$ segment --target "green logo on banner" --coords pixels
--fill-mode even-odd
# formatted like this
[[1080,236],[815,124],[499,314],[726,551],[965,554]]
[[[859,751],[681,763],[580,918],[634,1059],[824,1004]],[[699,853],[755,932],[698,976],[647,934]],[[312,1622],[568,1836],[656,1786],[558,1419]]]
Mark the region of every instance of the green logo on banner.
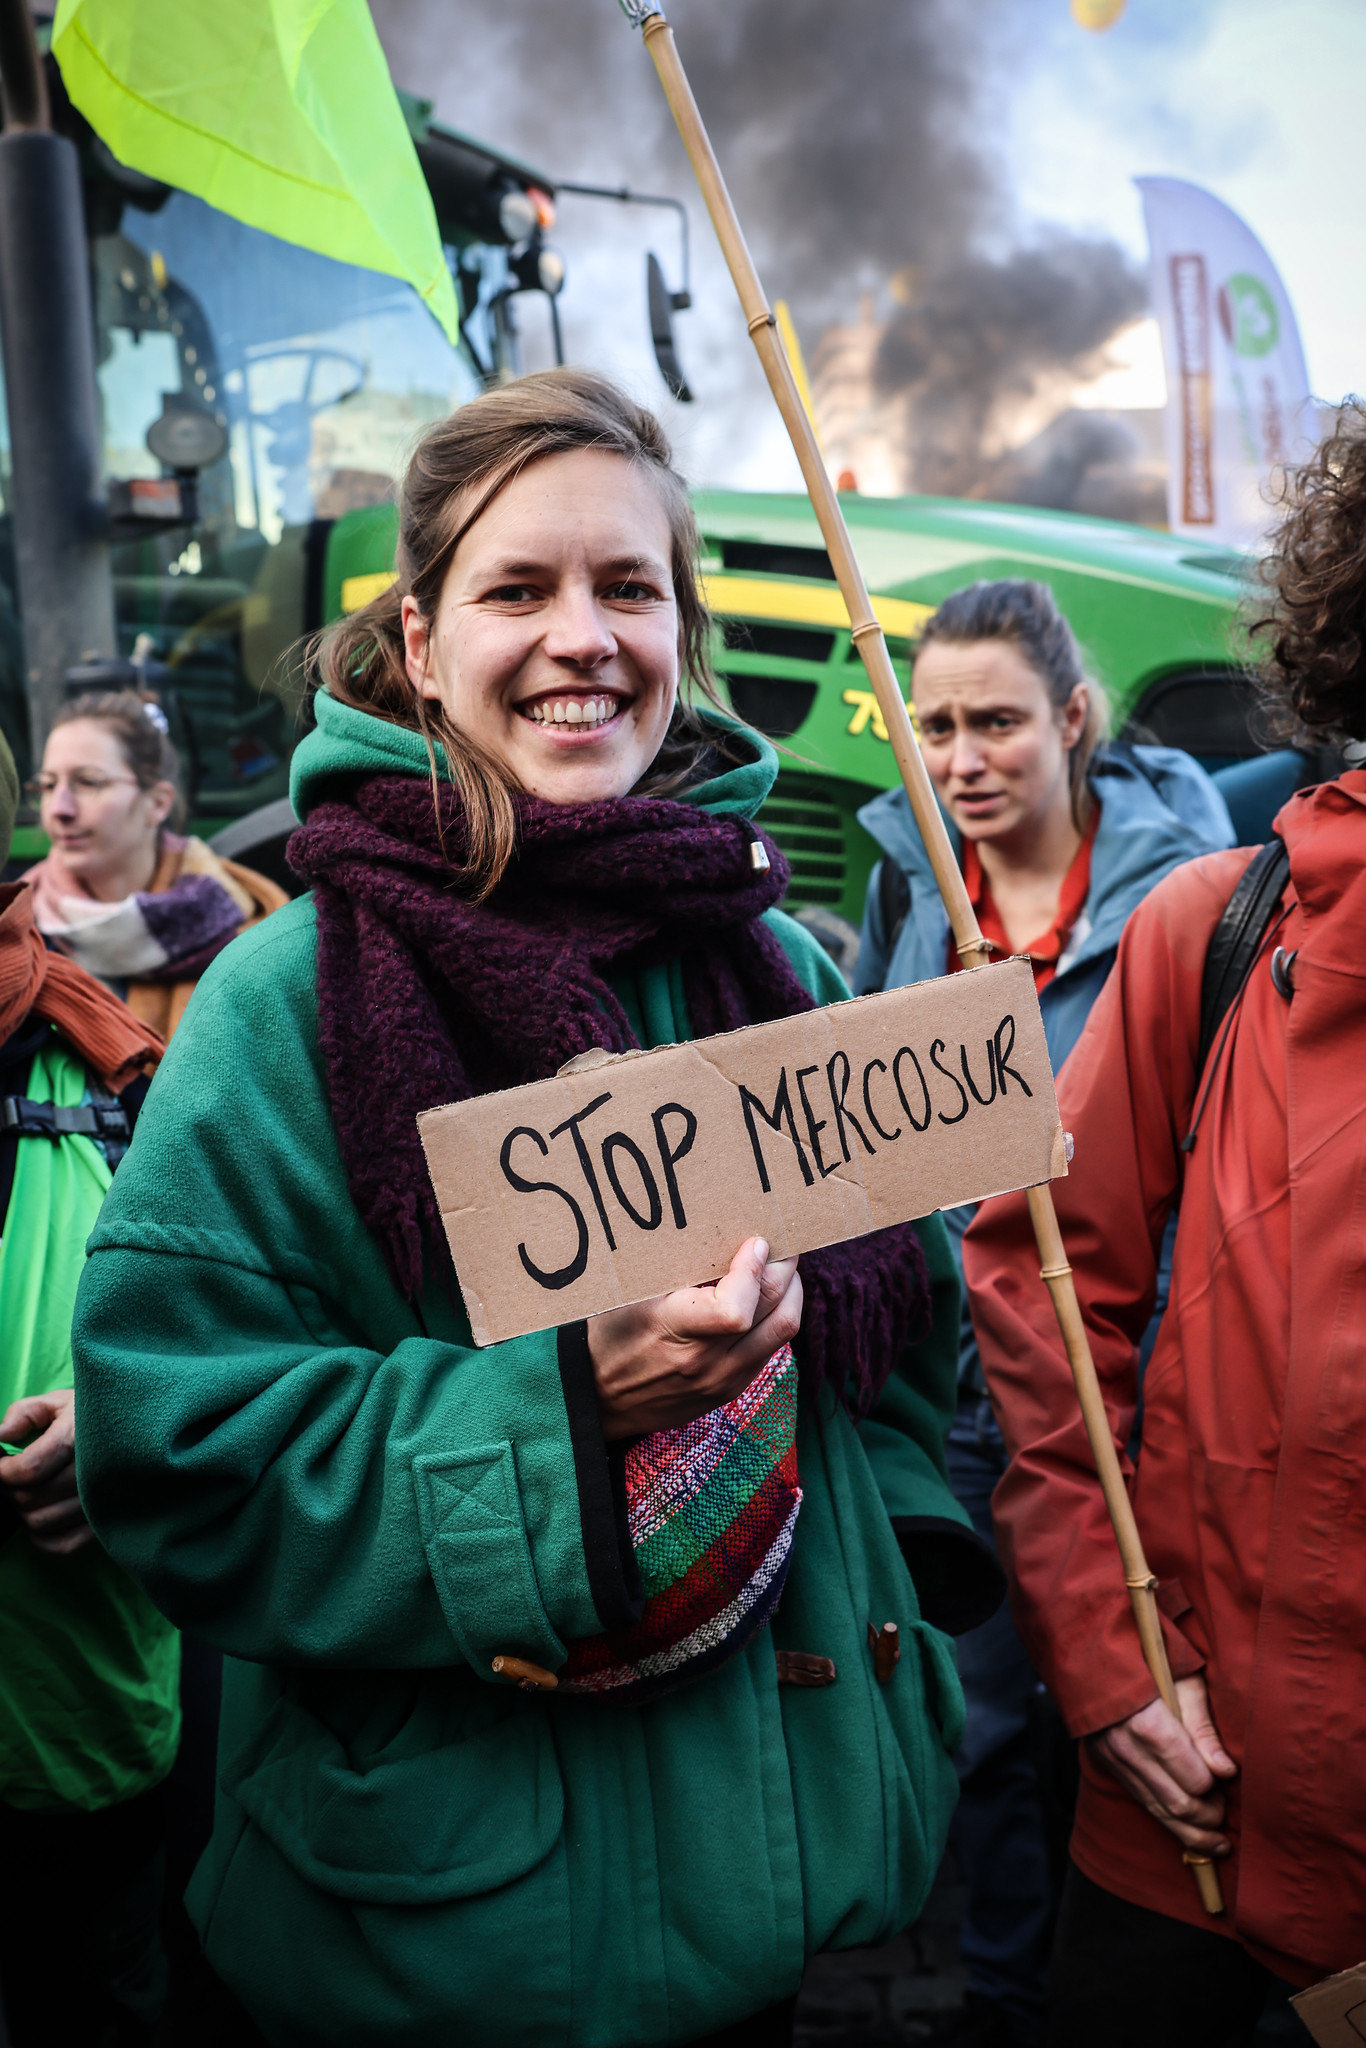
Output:
[[1237,355],[1254,358],[1264,356],[1274,349],[1279,338],[1279,319],[1273,295],[1258,277],[1249,273],[1237,273],[1229,278],[1218,293],[1218,315],[1226,338]]

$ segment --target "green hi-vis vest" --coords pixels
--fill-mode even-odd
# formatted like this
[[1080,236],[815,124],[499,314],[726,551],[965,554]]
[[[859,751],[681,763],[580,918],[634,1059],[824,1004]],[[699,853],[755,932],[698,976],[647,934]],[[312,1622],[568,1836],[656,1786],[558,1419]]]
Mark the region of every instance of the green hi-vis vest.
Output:
[[[98,1809],[132,1798],[161,1780],[174,1761],[179,1735],[179,1639],[174,1629],[96,1541],[65,1557],[39,1551],[21,1529],[0,1540],[0,1801],[27,1810]],[[19,1141],[12,1195],[0,1233],[0,1415],[16,1399],[73,1385],[70,1323],[88,1238],[112,1177],[98,1146],[85,1136],[69,1135],[55,1141],[30,1136]],[[85,1098],[86,1071],[55,1036],[33,1062],[26,1090],[29,1099],[74,1107]]]

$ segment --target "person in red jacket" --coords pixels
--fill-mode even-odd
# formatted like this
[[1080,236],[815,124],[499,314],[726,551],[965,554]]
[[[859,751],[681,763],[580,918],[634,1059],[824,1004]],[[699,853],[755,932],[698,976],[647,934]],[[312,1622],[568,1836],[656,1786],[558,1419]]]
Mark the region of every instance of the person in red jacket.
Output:
[[[1051,2040],[1055,2048],[1250,2043],[1274,1979],[1303,1985],[1366,1958],[1366,1742],[1362,1741],[1366,1572],[1366,771],[1292,797],[1275,821],[1290,867],[1246,980],[1202,1068],[1198,1060],[1206,953],[1253,849],[1213,853],[1174,871],[1129,918],[1113,972],[1058,1083],[1063,1125],[1075,1135],[1075,1164],[1054,1190],[1117,1446],[1132,1446],[1140,1432],[1138,1342],[1149,1319],[1165,1222],[1179,1210],[1170,1302],[1141,1392],[1141,1449],[1126,1470],[1161,1609],[1184,1725],[1157,1699],[1131,1619],[1123,1576],[1020,1195],[984,1203],[963,1250],[986,1376],[1012,1459],[992,1502],[1017,1622],[1037,1667],[1081,1743],[1082,1783],[1053,1966]],[[1288,725],[1316,742],[1366,737],[1366,410],[1351,408],[1315,461],[1295,478],[1271,562],[1266,687]],[[1226,1914],[1206,1917],[1181,1848],[1218,1857]]]

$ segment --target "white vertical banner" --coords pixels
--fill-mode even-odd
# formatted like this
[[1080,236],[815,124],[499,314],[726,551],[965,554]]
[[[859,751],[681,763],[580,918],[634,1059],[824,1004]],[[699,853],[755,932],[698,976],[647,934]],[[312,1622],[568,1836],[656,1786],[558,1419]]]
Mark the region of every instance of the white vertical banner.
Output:
[[1180,179],[1154,177],[1136,179],[1143,198],[1150,248],[1150,286],[1162,338],[1167,384],[1168,519],[1173,531],[1240,549],[1257,548],[1274,516],[1266,494],[1283,464],[1306,460],[1319,436],[1295,314],[1279,274],[1257,238],[1242,219],[1214,195]]

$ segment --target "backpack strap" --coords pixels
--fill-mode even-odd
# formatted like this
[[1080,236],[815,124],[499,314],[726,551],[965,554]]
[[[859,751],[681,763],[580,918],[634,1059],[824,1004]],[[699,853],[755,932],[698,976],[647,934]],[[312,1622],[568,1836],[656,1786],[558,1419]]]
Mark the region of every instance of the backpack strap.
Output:
[[1222,1024],[1246,982],[1275,913],[1289,877],[1289,856],[1284,841],[1274,833],[1248,864],[1218,922],[1208,948],[1203,975],[1197,1072],[1202,1073]]
[[54,1142],[66,1136],[81,1135],[126,1149],[130,1134],[129,1119],[116,1099],[110,1097],[85,1104],[65,1107],[13,1095],[0,1096],[0,1134],[46,1137]]
[[4,1227],[14,1183],[19,1139],[41,1136],[54,1143],[69,1135],[84,1135],[102,1143],[111,1171],[116,1169],[128,1149],[141,1107],[151,1083],[140,1073],[115,1098],[88,1072],[87,1085],[93,1099],[90,1103],[65,1108],[13,1094],[0,1095],[0,1234]]
[[889,854],[884,854],[878,868],[877,892],[888,965],[910,908],[911,895],[909,881],[900,864]]

